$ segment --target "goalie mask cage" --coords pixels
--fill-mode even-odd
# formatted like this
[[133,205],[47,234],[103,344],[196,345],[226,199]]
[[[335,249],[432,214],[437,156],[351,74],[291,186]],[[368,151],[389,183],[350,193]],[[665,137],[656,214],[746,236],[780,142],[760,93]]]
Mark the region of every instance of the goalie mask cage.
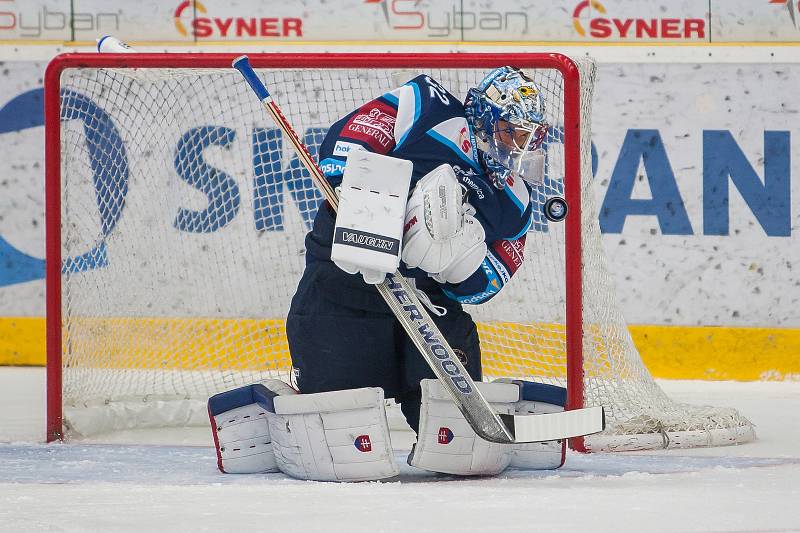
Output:
[[[45,78],[46,148],[48,403],[47,440],[141,427],[207,424],[205,403],[209,395],[271,377],[289,377],[291,366],[285,334],[285,316],[304,265],[304,238],[322,197],[277,128],[231,64],[235,54],[65,54],[51,61]],[[545,142],[547,174],[532,196],[537,205],[524,250],[525,261],[508,286],[487,304],[467,307],[478,323],[485,378],[516,377],[567,386],[569,408],[600,404],[606,408],[607,431],[571,443],[582,451],[622,450],[731,444],[754,439],[752,425],[734,410],[674,403],[663,393],[643,365],[617,305],[597,222],[590,159],[590,115],[595,66],[590,60],[574,61],[560,54],[453,54],[254,54],[250,61],[313,156],[331,123],[366,102],[424,72],[461,99],[491,68],[508,64],[526,69],[543,90],[550,130]],[[556,224],[545,219],[540,207],[550,196],[565,196],[571,210],[565,221]],[[520,261],[524,251],[511,247],[501,252]]]

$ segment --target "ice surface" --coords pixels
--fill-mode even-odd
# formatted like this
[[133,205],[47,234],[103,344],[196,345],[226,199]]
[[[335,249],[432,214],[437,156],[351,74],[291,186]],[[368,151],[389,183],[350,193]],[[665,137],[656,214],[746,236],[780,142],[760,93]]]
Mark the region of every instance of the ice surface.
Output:
[[113,437],[113,444],[88,443],[44,444],[44,371],[40,369],[0,368],[0,499],[0,531],[274,531],[278,532],[545,531],[646,531],[775,532],[800,531],[800,383],[660,382],[670,395],[682,401],[736,406],[757,425],[758,442],[727,448],[591,455],[569,454],[565,468],[548,472],[509,471],[496,478],[461,479],[427,473],[404,465],[410,437],[399,433],[396,444],[401,476],[389,482],[349,484],[303,482],[276,475],[222,475],[216,470],[215,455],[204,432],[179,436],[178,441],[203,445],[141,445],[135,432]]

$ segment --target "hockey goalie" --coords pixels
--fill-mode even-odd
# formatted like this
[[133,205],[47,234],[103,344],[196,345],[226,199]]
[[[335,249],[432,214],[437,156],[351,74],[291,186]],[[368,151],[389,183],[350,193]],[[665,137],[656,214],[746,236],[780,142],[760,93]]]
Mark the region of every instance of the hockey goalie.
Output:
[[[508,66],[494,69],[461,101],[425,74],[368,102],[333,124],[319,150],[319,166],[340,197],[338,212],[324,201],[306,238],[306,266],[288,312],[287,332],[297,390],[282,382],[272,380],[215,395],[208,402],[220,470],[231,473],[283,472],[299,479],[338,481],[378,480],[395,476],[400,472],[394,458],[383,399],[394,397],[418,439],[406,461],[415,468],[456,475],[495,475],[507,468],[551,469],[563,465],[565,448],[562,440],[522,444],[503,444],[484,441],[474,432],[374,287],[397,269],[413,283],[418,296],[474,381],[481,382],[480,346],[475,323],[461,305],[485,303],[501,291],[522,264],[526,234],[531,222],[531,185],[542,181],[544,168],[545,104],[538,86],[523,70]],[[565,388],[512,380],[476,384],[497,414],[536,414],[563,411],[566,398]]]

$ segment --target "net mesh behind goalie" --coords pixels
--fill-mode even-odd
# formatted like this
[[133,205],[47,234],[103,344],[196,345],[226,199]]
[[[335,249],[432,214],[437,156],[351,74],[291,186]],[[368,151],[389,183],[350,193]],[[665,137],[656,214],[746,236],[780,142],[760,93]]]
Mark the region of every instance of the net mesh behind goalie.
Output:
[[[66,429],[79,435],[139,426],[205,423],[204,401],[213,393],[291,372],[283,320],[305,263],[303,241],[322,196],[239,74],[230,69],[142,68],[87,68],[66,68],[60,75],[61,190],[61,300],[63,403]],[[604,405],[608,419],[608,431],[585,441],[588,449],[631,449],[743,442],[753,437],[751,424],[733,410],[677,404],[668,399],[647,372],[632,342],[616,301],[603,249],[594,204],[589,141],[593,64],[584,62],[582,68],[581,121],[584,405]],[[566,263],[580,259],[565,255],[565,223],[547,222],[540,208],[549,196],[564,196],[564,82],[558,70],[536,68],[536,55],[526,67],[543,90],[551,132],[546,141],[546,181],[534,191],[534,221],[527,240],[523,266],[504,290],[487,305],[467,307],[479,323],[485,377],[517,377],[564,385],[566,378]],[[257,69],[273,96],[314,157],[329,125],[356,107],[424,71],[461,99],[487,69],[428,69]]]

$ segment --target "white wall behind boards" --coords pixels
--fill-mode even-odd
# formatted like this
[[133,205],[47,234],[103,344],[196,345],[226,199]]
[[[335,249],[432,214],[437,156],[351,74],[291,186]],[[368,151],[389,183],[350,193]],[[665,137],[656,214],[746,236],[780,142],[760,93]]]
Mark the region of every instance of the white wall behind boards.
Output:
[[[800,191],[796,182],[800,167],[797,91],[800,75],[796,63],[699,63],[688,59],[680,63],[638,63],[604,62],[600,64],[594,106],[593,139],[597,157],[596,185],[604,235],[625,316],[630,323],[772,326],[800,327],[798,275],[793,270],[800,260]],[[0,315],[44,315],[43,263],[44,243],[42,78],[45,61],[6,61],[0,68],[0,192]]]
[[800,254],[800,198],[798,144],[800,107],[792,96],[800,84],[800,70],[789,64],[631,64],[600,66],[594,108],[593,139],[598,152],[597,184],[601,223],[627,319],[634,323],[800,326],[800,289],[796,270]]

